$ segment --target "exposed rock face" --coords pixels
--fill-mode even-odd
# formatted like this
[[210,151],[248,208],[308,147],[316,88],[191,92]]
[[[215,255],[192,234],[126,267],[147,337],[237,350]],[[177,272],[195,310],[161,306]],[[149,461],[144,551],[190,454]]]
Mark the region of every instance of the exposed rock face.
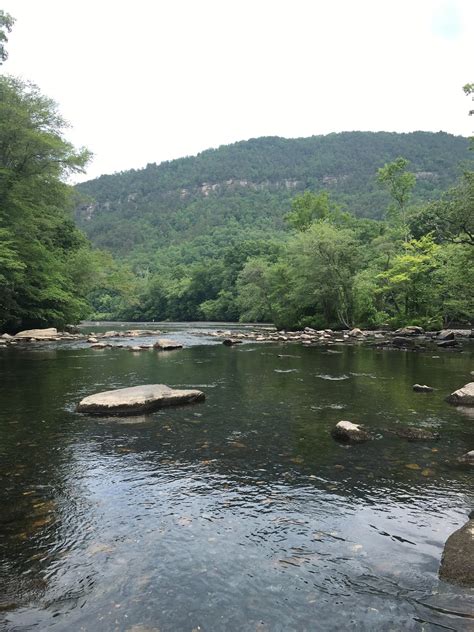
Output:
[[396,435],[409,441],[413,441],[434,440],[439,439],[439,433],[428,430],[421,428],[406,426],[408,427],[404,427],[396,428],[394,431]]
[[204,393],[196,389],[182,390],[177,390],[161,384],[152,384],[108,391],[92,395],[85,398],[78,404],[77,411],[96,415],[132,415],[151,411],[163,407],[203,401],[205,397]]
[[183,345],[171,340],[165,339],[159,339],[153,346],[154,349],[165,351],[168,350],[182,349]]
[[36,340],[45,339],[49,339],[58,337],[58,332],[56,328],[48,328],[44,329],[37,329],[25,330],[20,332],[15,335],[15,339],[24,339],[35,338]]
[[333,438],[342,442],[362,442],[371,439],[372,437],[361,425],[346,421],[340,421],[331,432]]
[[450,395],[446,399],[446,401],[452,404],[462,406],[474,406],[474,382],[470,382],[461,388],[455,391]]
[[429,392],[433,392],[434,388],[426,385],[414,384],[413,386],[413,390],[416,392],[424,392],[428,393]]
[[474,587],[474,512],[471,512],[469,521],[462,527],[453,533],[446,542],[441,561],[439,573],[440,578],[450,583],[456,584],[461,586]]
[[470,465],[474,465],[474,450],[472,450],[458,458],[458,462],[462,464]]

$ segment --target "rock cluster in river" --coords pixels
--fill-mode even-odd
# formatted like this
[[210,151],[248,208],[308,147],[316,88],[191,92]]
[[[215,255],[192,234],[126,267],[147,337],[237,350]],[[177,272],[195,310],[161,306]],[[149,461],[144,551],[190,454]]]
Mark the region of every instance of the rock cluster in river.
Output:
[[342,343],[351,344],[357,344],[364,343],[374,347],[383,347],[416,351],[428,348],[450,348],[462,350],[462,343],[474,338],[474,330],[470,329],[458,330],[444,330],[436,332],[426,332],[419,326],[408,326],[395,331],[377,330],[362,330],[358,328],[347,330],[335,331],[331,329],[318,330],[308,327],[303,330],[297,331],[276,330],[272,327],[264,327],[246,332],[233,332],[229,330],[218,330],[211,332],[211,336],[223,338],[226,344],[230,346],[240,341],[273,342],[297,342],[306,346],[329,346]]

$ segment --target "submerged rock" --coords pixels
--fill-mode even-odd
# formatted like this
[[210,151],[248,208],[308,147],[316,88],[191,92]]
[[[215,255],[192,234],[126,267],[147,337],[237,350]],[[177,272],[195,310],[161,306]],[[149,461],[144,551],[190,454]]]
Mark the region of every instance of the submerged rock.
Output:
[[159,339],[158,341],[154,343],[153,348],[159,350],[163,351],[179,349],[183,348],[183,345],[174,341],[167,339]]
[[174,389],[162,384],[151,384],[108,391],[95,394],[85,398],[77,405],[77,411],[97,415],[128,415],[148,412],[163,407],[203,401],[205,397],[204,393],[195,389],[182,390]]
[[242,344],[242,340],[239,340],[231,338],[227,338],[223,340],[223,344],[227,346],[232,346],[238,344]]
[[439,342],[437,342],[437,346],[440,348],[446,348],[455,347],[459,345],[455,339],[449,339],[447,340],[443,340]]
[[395,428],[394,432],[397,436],[411,441],[435,440],[439,439],[439,433],[430,431],[430,430],[408,426],[406,427]]
[[413,338],[401,336],[395,336],[391,341],[393,346],[402,348],[400,347],[414,348],[416,345],[415,339],[414,341]]
[[426,385],[414,384],[413,386],[413,390],[416,392],[433,392],[434,388]]
[[466,406],[474,406],[474,382],[470,382],[459,389],[455,391],[446,398],[447,402],[455,405]]
[[443,580],[453,584],[469,587],[474,587],[474,511],[472,511],[466,524],[451,535],[446,542],[441,561],[441,565],[439,571],[439,577]]
[[361,425],[346,421],[341,421],[336,424],[331,433],[334,439],[343,442],[363,442],[372,439],[372,437]]

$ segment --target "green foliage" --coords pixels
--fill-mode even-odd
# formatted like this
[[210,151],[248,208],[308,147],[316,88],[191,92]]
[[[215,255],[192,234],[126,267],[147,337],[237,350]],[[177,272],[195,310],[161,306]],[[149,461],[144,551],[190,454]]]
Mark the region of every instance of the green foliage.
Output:
[[407,170],[409,161],[400,157],[394,161],[386,164],[382,168],[378,169],[377,176],[378,182],[382,184],[388,191],[394,203],[388,209],[388,216],[395,224],[400,226],[404,235],[405,241],[408,241],[409,234],[407,213],[408,203],[412,195],[416,182],[415,175]]
[[298,231],[305,231],[316,221],[329,221],[334,220],[341,214],[340,207],[332,202],[327,191],[322,191],[316,194],[310,191],[305,191],[302,195],[298,195],[294,197],[291,203],[291,211],[283,218],[290,226]]
[[13,17],[1,9],[0,12],[0,65],[7,60],[8,54],[6,50],[5,45],[8,40],[7,33],[11,32],[11,30],[15,21]]
[[41,95],[37,87],[8,76],[1,76],[0,82],[0,328],[14,328],[29,324],[40,325],[61,325],[76,321],[87,314],[88,307],[84,297],[85,282],[84,267],[89,247],[83,235],[78,231],[69,215],[71,188],[63,181],[68,174],[82,170],[89,154],[84,150],[77,151],[63,137],[64,123],[52,101]]

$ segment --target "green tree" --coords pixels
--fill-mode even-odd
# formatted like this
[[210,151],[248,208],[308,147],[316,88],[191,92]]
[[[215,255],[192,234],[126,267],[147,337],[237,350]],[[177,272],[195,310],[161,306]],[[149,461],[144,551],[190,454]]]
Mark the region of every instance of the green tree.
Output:
[[15,21],[13,17],[1,9],[0,11],[0,65],[7,60],[8,56],[5,46],[8,40],[7,33],[10,33],[12,28]]
[[298,231],[305,231],[316,221],[327,221],[331,219],[335,219],[340,212],[340,207],[331,201],[328,192],[324,191],[318,193],[314,193],[310,191],[306,191],[302,194],[294,197],[291,204],[291,211],[286,215],[284,219],[290,226]]
[[88,246],[83,236],[75,227],[70,216],[71,188],[65,181],[68,175],[82,170],[90,154],[84,150],[77,151],[64,138],[65,121],[58,114],[55,103],[42,95],[35,85],[7,76],[0,76],[0,273],[8,280],[0,287],[0,327],[16,327],[27,324],[53,324],[60,325],[77,320],[86,314],[88,308],[83,296],[72,280],[73,268],[70,257]]
[[377,176],[377,181],[385,187],[393,199],[393,203],[389,210],[389,216],[395,223],[400,225],[406,243],[409,239],[408,216],[407,217],[408,206],[416,181],[415,175],[407,170],[409,162],[404,158],[400,157],[390,163],[386,163],[383,167],[378,169]]

